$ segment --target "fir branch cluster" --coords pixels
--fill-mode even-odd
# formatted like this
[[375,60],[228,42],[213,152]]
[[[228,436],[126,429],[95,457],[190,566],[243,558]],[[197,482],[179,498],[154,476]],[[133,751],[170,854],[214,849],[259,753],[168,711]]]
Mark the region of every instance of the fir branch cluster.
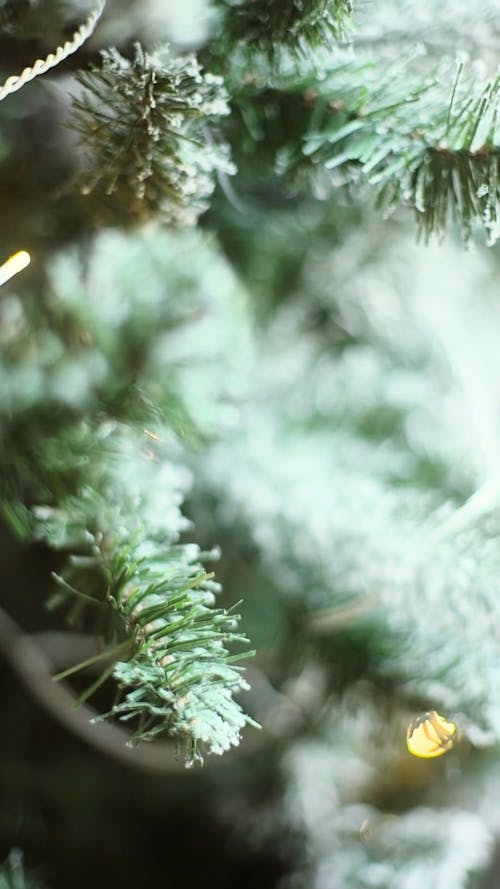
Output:
[[219,76],[203,72],[194,56],[173,57],[166,45],[150,55],[136,43],[132,60],[126,59],[115,48],[102,51],[102,67],[93,66],[78,77],[85,93],[74,101],[74,126],[81,138],[87,164],[80,174],[80,190],[85,194],[94,193],[131,221],[142,222],[150,218],[158,218],[169,223],[192,223],[205,207],[214,187],[214,175],[234,173],[226,145],[218,142],[211,131],[214,124],[229,111],[222,80]]
[[316,47],[329,44],[345,35],[346,25],[352,10],[351,0],[294,0],[290,3],[284,4],[277,0],[217,0],[217,5],[224,11],[227,39],[234,42],[242,40],[273,55],[278,45],[294,49],[310,50]]
[[409,58],[399,63],[375,61],[361,53],[337,52],[335,56],[317,53],[313,66],[290,58],[275,66],[246,48],[233,54],[226,81],[233,98],[235,125],[231,141],[238,166],[252,170],[256,155],[264,160],[262,173],[291,195],[310,193],[311,185],[320,194],[333,187],[364,195],[366,183],[375,188],[377,206],[387,214],[400,204],[413,208],[420,232],[426,241],[434,234],[441,236],[452,218],[457,221],[465,242],[481,226],[490,245],[498,238],[500,132],[498,127],[499,79],[488,79],[471,65],[455,67],[447,60],[427,74],[421,59]]
[[500,137],[497,121],[500,80],[478,82],[472,70],[465,76],[461,65],[454,83],[450,80],[449,67],[437,72],[434,78],[419,82],[405,66],[390,66],[384,72],[379,63],[355,61],[330,68],[324,80],[315,85],[310,80],[306,94],[315,106],[303,147],[304,155],[321,164],[336,177],[362,173],[369,183],[376,187],[378,205],[388,210],[401,201],[414,209],[418,225],[426,240],[433,234],[442,235],[451,215],[458,220],[464,240],[469,240],[476,222],[481,222],[490,244],[498,238],[497,220],[500,194],[498,172]]
[[87,280],[76,255],[60,256],[54,264],[53,289],[31,300],[28,292],[22,302],[14,296],[3,300],[2,355],[6,384],[0,399],[2,426],[1,452],[5,473],[0,509],[13,531],[27,543],[37,539],[64,553],[67,564],[59,573],[59,593],[52,602],[71,600],[69,615],[73,624],[83,621],[105,643],[104,670],[91,693],[111,674],[125,691],[111,714],[133,721],[133,742],[167,732],[185,744],[189,763],[201,757],[203,750],[219,753],[238,741],[240,729],[249,721],[231,695],[246,685],[226,646],[245,641],[236,631],[237,616],[212,608],[217,587],[202,567],[204,556],[194,544],[179,541],[189,527],[179,508],[189,480],[181,466],[180,436],[186,441],[220,423],[221,407],[215,404],[227,388],[225,351],[244,315],[233,277],[200,236],[187,232],[173,239],[166,234],[134,237],[105,233],[91,252],[91,274]]
[[40,505],[34,508],[36,538],[68,553],[68,565],[57,578],[59,591],[51,604],[69,603],[73,622],[93,618],[106,645],[98,657],[105,665],[97,680],[80,697],[84,701],[112,675],[123,693],[104,717],[114,716],[132,723],[131,744],[167,733],[185,746],[188,765],[202,758],[203,750],[219,754],[238,743],[241,730],[250,720],[232,698],[233,693],[249,687],[233,662],[245,655],[228,655],[227,646],[236,643],[246,646],[247,639],[236,632],[237,616],[212,606],[219,587],[203,569],[202,560],[216,557],[217,553],[201,553],[197,545],[179,542],[179,537],[189,526],[179,510],[188,479],[182,468],[152,452],[134,430],[108,426],[99,433],[107,442],[107,453],[91,488],[88,484],[54,508]]

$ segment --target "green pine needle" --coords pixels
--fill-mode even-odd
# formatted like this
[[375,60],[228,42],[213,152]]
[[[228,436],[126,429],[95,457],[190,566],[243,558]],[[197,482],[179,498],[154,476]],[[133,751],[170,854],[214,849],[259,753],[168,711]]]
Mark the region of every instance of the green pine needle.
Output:
[[292,194],[311,188],[311,172],[317,172],[323,192],[326,178],[331,186],[361,191],[365,182],[375,187],[377,204],[387,213],[400,204],[413,208],[421,235],[427,240],[433,235],[442,236],[452,218],[458,222],[464,240],[468,242],[476,228],[482,227],[490,245],[498,238],[500,130],[498,123],[500,79],[476,81],[473,71],[460,66],[454,77],[448,62],[426,77],[411,58],[394,65],[344,53],[317,55],[314,66],[289,60],[276,70],[263,58],[244,50],[234,55],[227,79],[238,115],[232,139],[234,150],[243,145],[239,166],[254,169],[256,156],[261,162],[260,170],[270,181],[279,177]]
[[273,55],[279,46],[285,46],[294,50],[307,50],[323,45],[331,45],[333,41],[345,36],[346,28],[352,9],[351,0],[295,0],[289,3],[283,3],[277,0],[218,0],[217,5],[225,12],[227,36],[228,41],[243,41],[248,45],[257,47]]
[[[188,763],[202,759],[203,751],[219,754],[238,742],[245,724],[255,725],[232,696],[248,688],[240,667],[233,665],[236,657],[227,650],[235,644],[247,648],[247,639],[237,632],[238,616],[227,610],[214,607],[214,591],[218,590],[211,573],[203,571],[200,550],[193,544],[179,542],[179,536],[187,525],[178,507],[186,481],[184,473],[172,463],[159,464],[144,457],[140,432],[116,428],[110,441],[109,458],[103,461],[100,477],[55,509],[46,507],[33,510],[38,521],[38,537],[66,549],[76,546],[91,559],[70,561],[58,585],[72,609],[76,590],[80,593],[79,613],[82,621],[96,620],[107,646],[98,655],[57,675],[58,680],[90,665],[104,664],[102,675],[80,697],[84,701],[112,674],[122,691],[120,699],[104,717],[115,716],[132,724],[131,745],[168,733],[187,749]],[[107,606],[107,617],[93,607],[96,598],[88,592],[95,589],[99,574],[100,602]]]
[[80,176],[80,188],[83,194],[93,193],[100,202],[115,214],[112,218],[137,222],[157,217],[172,224],[192,223],[206,206],[214,187],[214,176],[218,173],[230,174],[234,172],[226,146],[217,143],[210,130],[214,122],[229,111],[222,78],[202,71],[194,56],[173,57],[167,45],[151,54],[145,52],[139,44],[135,44],[133,60],[128,60],[114,48],[102,51],[102,67],[93,66],[78,77],[85,93],[74,101],[73,125],[80,135],[87,162]]
[[314,108],[304,146],[304,155],[329,170],[334,180],[358,178],[361,173],[377,190],[377,204],[390,211],[399,201],[414,208],[419,229],[427,241],[432,234],[442,235],[451,216],[458,221],[464,240],[469,241],[476,223],[482,224],[491,245],[498,237],[500,132],[497,121],[500,79],[477,85],[470,76],[460,79],[463,68],[447,90],[448,71],[438,72],[435,78],[422,84],[413,79],[406,66],[390,67],[385,73],[374,63],[353,62],[333,67],[313,95]]
[[[238,363],[245,352],[245,305],[233,275],[204,236],[192,232],[127,235],[109,232],[99,235],[89,253],[90,272],[84,277],[78,256],[65,254],[54,260],[51,285],[40,299],[6,297],[2,303],[3,348],[1,366],[5,383],[0,394],[1,446],[5,476],[0,508],[12,531],[28,545],[37,539],[66,555],[65,564],[58,568],[48,607],[66,607],[69,624],[93,633],[103,643],[102,670],[112,670],[123,691],[115,712],[119,718],[131,717],[133,742],[167,732],[199,757],[203,749],[219,752],[238,740],[240,729],[249,721],[231,695],[246,686],[234,657],[248,647],[231,612],[212,607],[219,587],[203,563],[214,554],[203,554],[195,544],[180,541],[190,526],[179,508],[191,477],[183,464],[186,445],[198,444],[218,427],[225,403],[237,381],[234,342],[238,334]],[[99,681],[85,690],[83,697],[98,689]],[[213,705],[216,721],[206,715]]]

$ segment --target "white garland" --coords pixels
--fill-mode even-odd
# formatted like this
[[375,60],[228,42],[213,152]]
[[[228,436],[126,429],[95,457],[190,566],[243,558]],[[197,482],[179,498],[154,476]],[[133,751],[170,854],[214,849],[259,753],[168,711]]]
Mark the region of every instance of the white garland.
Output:
[[65,42],[63,46],[59,46],[55,52],[50,54],[44,59],[37,59],[33,65],[24,69],[20,75],[9,76],[0,89],[0,101],[10,94],[18,90],[28,82],[56,66],[71,54],[78,50],[93,32],[105,6],[105,0],[99,0],[98,5],[75,33],[71,39]]

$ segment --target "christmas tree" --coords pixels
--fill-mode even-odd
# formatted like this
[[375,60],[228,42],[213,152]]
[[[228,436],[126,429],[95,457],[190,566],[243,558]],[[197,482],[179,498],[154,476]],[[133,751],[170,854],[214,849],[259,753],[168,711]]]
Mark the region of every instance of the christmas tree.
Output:
[[451,889],[495,888],[499,837],[500,643],[497,638],[500,513],[497,260],[500,140],[496,2],[355,4],[343,0],[191,0],[182,4],[144,0],[0,0],[0,157],[2,252],[0,272],[1,558],[0,646],[3,703],[0,888],[146,886],[158,879],[177,888],[262,886],[280,889],[408,889],[425,884]]

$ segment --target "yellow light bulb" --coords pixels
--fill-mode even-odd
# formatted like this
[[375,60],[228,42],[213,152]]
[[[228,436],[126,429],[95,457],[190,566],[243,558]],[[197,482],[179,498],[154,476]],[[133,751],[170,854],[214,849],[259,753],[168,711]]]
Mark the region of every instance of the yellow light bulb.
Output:
[[30,264],[30,255],[26,250],[21,250],[10,256],[0,267],[0,287],[14,276],[25,268]]
[[435,711],[427,711],[409,724],[407,731],[407,748],[412,755],[422,758],[434,758],[442,755],[452,748],[456,737],[457,727],[453,722],[447,720]]

